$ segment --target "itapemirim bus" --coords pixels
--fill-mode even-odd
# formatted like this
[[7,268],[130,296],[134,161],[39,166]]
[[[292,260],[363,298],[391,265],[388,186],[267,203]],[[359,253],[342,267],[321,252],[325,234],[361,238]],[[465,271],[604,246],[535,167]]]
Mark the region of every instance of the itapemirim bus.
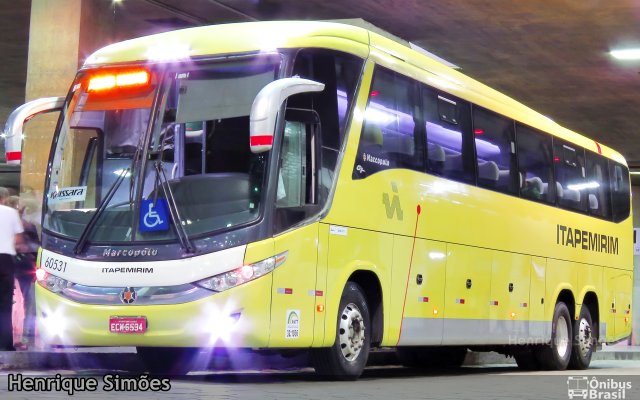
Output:
[[494,350],[513,355],[521,368],[586,369],[598,344],[619,341],[629,335],[633,265],[629,175],[624,158],[616,151],[564,128],[506,96],[446,66],[419,49],[373,30],[341,22],[291,22],[243,23],[187,29],[130,40],[105,47],[87,58],[65,98],[42,99],[24,106],[7,123],[9,159],[19,162],[21,123],[31,115],[50,110],[61,110],[47,170],[37,290],[38,330],[48,343],[65,346],[135,346],[151,372],[186,371],[197,349],[237,348],[309,351],[316,371],[325,376],[351,380],[361,375],[371,348],[394,347],[407,365],[460,365],[468,349]]

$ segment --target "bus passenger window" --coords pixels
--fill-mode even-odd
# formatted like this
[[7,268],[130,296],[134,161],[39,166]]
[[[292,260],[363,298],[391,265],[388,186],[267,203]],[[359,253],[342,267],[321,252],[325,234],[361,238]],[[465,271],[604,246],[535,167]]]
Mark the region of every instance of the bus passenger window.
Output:
[[607,164],[607,160],[603,157],[597,154],[586,151],[586,181],[588,186],[586,192],[588,195],[588,210],[590,214],[608,219],[611,218],[610,191]]
[[421,128],[421,124],[416,122],[420,117],[416,115],[418,90],[417,83],[386,69],[379,67],[374,75],[369,101],[365,114],[365,119],[353,173],[353,179],[361,179],[371,175],[376,172],[393,168],[403,168],[422,171],[424,166],[423,135]]
[[614,222],[619,222],[629,217],[630,211],[630,197],[629,174],[628,168],[622,165],[612,161],[609,161],[609,172],[612,204],[612,216]]
[[518,123],[516,124],[517,146],[517,153],[519,169],[519,175],[517,179],[519,182],[521,197],[548,203],[554,203],[556,195],[561,198],[563,189],[554,183],[553,174],[552,149],[552,142],[551,137],[525,125]]
[[478,107],[473,108],[473,129],[477,158],[478,186],[509,193],[517,193],[519,184],[516,172],[515,144],[514,139],[514,125],[512,120]]
[[585,181],[585,174],[584,151],[583,149],[564,142],[558,139],[554,139],[554,164],[556,183],[558,188],[562,187],[562,196],[558,196],[558,205],[564,208],[580,211],[587,211],[588,191],[592,184]]
[[423,85],[422,92],[422,107],[424,115],[424,126],[426,130],[427,146],[427,168],[430,173],[456,180],[469,183],[474,182],[474,162],[473,141],[470,135],[471,122],[470,117],[470,106],[467,102],[447,94],[440,94],[435,90]]

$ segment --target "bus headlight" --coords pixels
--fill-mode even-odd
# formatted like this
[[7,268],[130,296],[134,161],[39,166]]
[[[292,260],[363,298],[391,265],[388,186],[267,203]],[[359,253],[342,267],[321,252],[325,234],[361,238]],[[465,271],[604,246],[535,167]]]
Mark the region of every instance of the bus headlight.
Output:
[[220,292],[253,280],[269,273],[286,261],[287,251],[273,257],[251,264],[220,274],[193,283],[196,285],[213,291]]
[[47,289],[55,293],[60,293],[65,289],[73,286],[73,283],[49,273],[47,273],[42,276],[42,279],[38,278],[38,283]]

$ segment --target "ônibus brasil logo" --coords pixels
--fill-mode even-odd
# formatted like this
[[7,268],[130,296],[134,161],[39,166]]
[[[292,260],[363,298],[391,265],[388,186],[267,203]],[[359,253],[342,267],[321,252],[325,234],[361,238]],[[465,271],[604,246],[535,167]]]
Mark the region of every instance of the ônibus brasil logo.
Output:
[[579,398],[587,400],[598,399],[615,400],[626,399],[627,390],[632,388],[631,382],[618,380],[611,378],[602,378],[582,376],[570,376],[567,378],[568,392],[569,399]]

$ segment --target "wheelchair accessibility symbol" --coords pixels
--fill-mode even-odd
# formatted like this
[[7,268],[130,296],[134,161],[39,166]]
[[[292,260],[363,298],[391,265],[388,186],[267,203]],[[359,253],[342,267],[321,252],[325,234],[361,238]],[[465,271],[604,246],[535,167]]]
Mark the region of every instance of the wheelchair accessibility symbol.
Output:
[[142,200],[139,219],[139,228],[141,232],[158,231],[169,230],[169,222],[167,216],[167,204],[165,199],[158,198],[155,203],[151,200]]

